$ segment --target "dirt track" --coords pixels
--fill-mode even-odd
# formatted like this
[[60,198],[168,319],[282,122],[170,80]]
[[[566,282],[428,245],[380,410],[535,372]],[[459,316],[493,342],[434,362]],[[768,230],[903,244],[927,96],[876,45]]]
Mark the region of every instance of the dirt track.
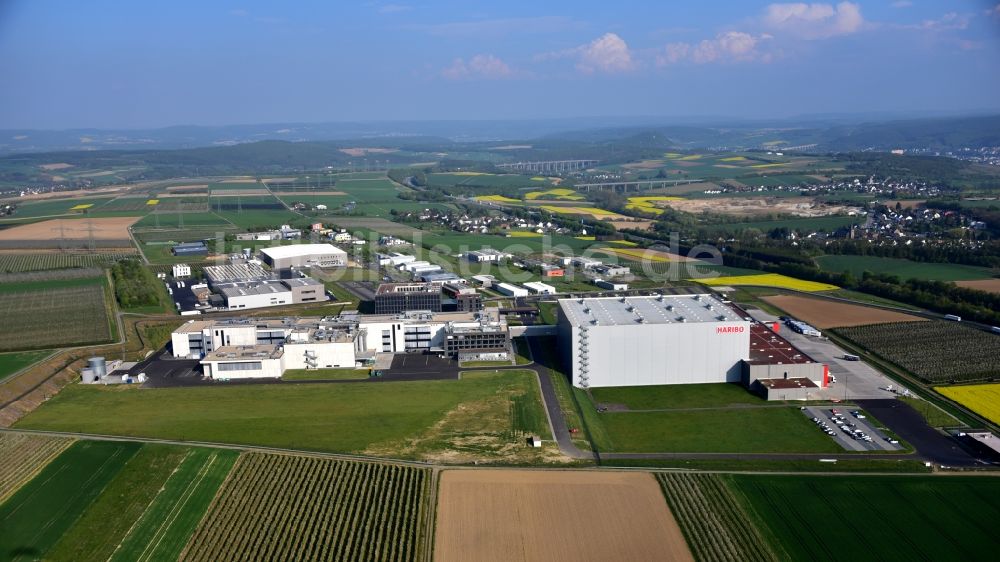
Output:
[[956,284],[961,287],[979,290],[992,293],[1000,293],[1000,279],[994,278],[992,279],[961,281],[957,281]]
[[806,322],[820,329],[856,326],[879,323],[915,321],[925,321],[927,319],[907,314],[855,305],[805,297],[789,295],[780,295],[761,298],[767,302],[783,310],[795,318]]
[[601,560],[658,561],[693,561],[692,556],[654,478],[650,474],[609,472],[502,470],[448,470],[441,475],[435,543],[435,561],[521,561],[535,560],[558,561]]
[[142,217],[115,217],[106,218],[54,219],[0,230],[0,240],[8,241],[15,240],[50,240],[59,238],[77,240],[89,239],[92,235],[94,240],[125,240],[129,238],[128,227]]

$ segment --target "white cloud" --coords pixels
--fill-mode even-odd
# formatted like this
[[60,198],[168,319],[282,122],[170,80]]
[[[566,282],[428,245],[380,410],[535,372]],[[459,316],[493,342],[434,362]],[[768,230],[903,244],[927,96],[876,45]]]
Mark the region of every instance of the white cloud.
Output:
[[903,26],[909,29],[913,29],[931,31],[964,30],[968,27],[971,17],[969,14],[959,14],[954,12],[950,12],[943,15],[942,18],[925,20],[915,25]]
[[461,58],[457,58],[447,67],[441,71],[441,75],[445,78],[453,80],[460,80],[481,78],[482,79],[501,79],[511,77],[513,72],[509,65],[499,58],[490,54],[477,54],[467,62]]
[[614,33],[607,33],[593,41],[576,49],[579,57],[576,68],[582,72],[589,74],[596,72],[611,73],[627,72],[635,68],[635,64],[631,52],[627,44],[621,37]]
[[655,56],[655,64],[661,67],[687,61],[699,64],[718,62],[732,62],[753,61],[770,62],[772,55],[760,52],[758,48],[763,41],[771,40],[771,36],[767,34],[756,36],[744,32],[731,31],[718,34],[715,38],[703,40],[695,44],[683,43],[675,43],[669,44]]
[[857,3],[841,2],[835,5],[824,3],[780,3],[768,5],[762,18],[763,25],[770,29],[783,32],[804,39],[821,39],[855,33],[862,30],[866,22]]

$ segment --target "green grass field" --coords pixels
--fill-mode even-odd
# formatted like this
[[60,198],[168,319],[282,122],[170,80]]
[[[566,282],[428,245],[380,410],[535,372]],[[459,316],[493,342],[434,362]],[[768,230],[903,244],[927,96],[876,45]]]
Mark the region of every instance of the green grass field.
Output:
[[371,370],[367,369],[337,368],[331,368],[329,369],[317,369],[313,370],[299,369],[290,369],[285,371],[282,376],[283,380],[295,381],[338,380],[363,380],[369,378]]
[[791,560],[978,561],[994,560],[1000,540],[993,524],[1000,516],[1000,480],[992,478],[856,476],[774,476],[741,475],[728,477],[731,486],[744,497],[764,535],[770,538],[783,559]]
[[42,470],[38,475],[0,506],[0,557],[11,561],[43,559],[46,554],[102,492],[140,448],[140,444],[116,442],[81,441],[74,444]]
[[35,363],[48,355],[50,351],[31,351],[29,352],[5,353],[0,354],[0,381],[1,381],[16,372]]
[[94,433],[261,445],[322,451],[351,452],[363,450],[374,444],[399,441],[427,430],[459,404],[491,398],[501,386],[523,386],[528,379],[521,372],[469,373],[460,380],[382,383],[266,385],[243,385],[157,389],[119,388],[71,385],[17,423],[20,428],[81,431]]
[[199,448],[189,449],[176,468],[162,484],[162,488],[131,528],[110,560],[121,562],[176,560],[206,512],[217,492],[232,468],[238,456],[237,451]]
[[735,384],[717,383],[719,384],[687,384],[632,387],[605,387],[592,389],[591,394],[596,402],[623,405],[632,410],[716,407],[722,407],[735,404],[761,405],[767,403],[757,396],[749,393],[741,385]]
[[597,447],[606,452],[707,452],[730,453],[834,453],[843,452],[842,448],[814,427],[795,406],[774,408],[720,409],[631,413],[627,412],[609,412],[593,415],[585,414]]
[[873,273],[895,275],[904,280],[912,278],[924,280],[951,281],[985,279],[992,277],[992,271],[986,268],[957,264],[932,263],[916,262],[904,259],[886,258],[874,256],[830,255],[816,258],[817,262],[822,269],[834,272],[844,272],[849,271],[859,279],[865,270]]
[[777,228],[784,228],[805,233],[817,231],[831,232],[847,226],[864,222],[864,217],[856,216],[833,216],[783,219],[745,222],[729,222],[705,226],[712,231],[739,231],[753,228],[765,233]]

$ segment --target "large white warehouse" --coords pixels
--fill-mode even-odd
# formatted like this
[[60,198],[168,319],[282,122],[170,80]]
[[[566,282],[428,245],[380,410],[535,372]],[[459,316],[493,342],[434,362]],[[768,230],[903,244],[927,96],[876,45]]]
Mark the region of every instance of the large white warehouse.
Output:
[[279,246],[261,249],[261,255],[265,263],[275,269],[283,269],[293,267],[302,267],[313,266],[324,267],[345,266],[347,262],[347,252],[330,244],[324,243],[320,244],[302,244]]
[[711,295],[663,295],[651,296],[560,299],[558,328],[559,344],[565,365],[570,367],[573,385],[581,388],[596,387],[731,382],[741,382],[741,361],[749,358],[750,324],[728,306]]

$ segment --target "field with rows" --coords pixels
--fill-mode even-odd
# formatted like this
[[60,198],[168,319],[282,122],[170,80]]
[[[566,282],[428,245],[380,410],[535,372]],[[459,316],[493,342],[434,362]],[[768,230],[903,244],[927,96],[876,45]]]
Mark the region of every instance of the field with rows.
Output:
[[26,272],[70,268],[100,267],[123,258],[136,256],[133,252],[95,253],[53,253],[22,254],[0,253],[0,273]]
[[392,464],[368,463],[298,456],[244,453],[241,457],[182,554],[181,559],[192,561],[219,562],[231,560],[424,560],[423,549],[429,470]]
[[908,260],[873,256],[837,255],[816,257],[816,261],[823,270],[834,272],[850,272],[859,279],[865,271],[879,274],[894,275],[904,280],[912,278],[924,280],[951,281],[989,279],[993,271],[987,268],[956,264],[917,262]]
[[993,478],[957,477],[830,476],[796,476],[734,475],[729,477],[734,488],[746,501],[764,536],[771,540],[783,560],[877,560],[894,561],[931,560],[980,561],[993,560],[1000,545],[1000,537],[993,524],[1000,515],[1000,480]]
[[1000,337],[958,323],[944,321],[878,324],[836,329],[836,333],[879,356],[932,383],[959,382],[989,380],[1000,375]]
[[657,477],[669,506],[697,560],[701,562],[753,561],[764,562],[779,560],[758,530],[753,521],[719,475],[701,474],[658,473]]
[[77,441],[42,469],[37,476],[20,488],[0,506],[0,554],[13,561],[41,559],[56,543],[100,494],[142,445],[131,443],[91,441]]
[[104,278],[77,280],[88,283],[62,287],[30,288],[31,284],[23,286],[15,285],[13,290],[0,291],[0,310],[4,310],[7,315],[4,338],[0,342],[0,351],[9,351],[25,349],[39,349],[71,345],[80,345],[106,342],[112,339]]
[[0,505],[16,491],[52,460],[73,443],[73,439],[23,434],[9,433],[1,433],[0,438]]
[[971,385],[935,387],[936,391],[972,410],[996,424],[1000,424],[1000,384],[984,384],[980,385]]

